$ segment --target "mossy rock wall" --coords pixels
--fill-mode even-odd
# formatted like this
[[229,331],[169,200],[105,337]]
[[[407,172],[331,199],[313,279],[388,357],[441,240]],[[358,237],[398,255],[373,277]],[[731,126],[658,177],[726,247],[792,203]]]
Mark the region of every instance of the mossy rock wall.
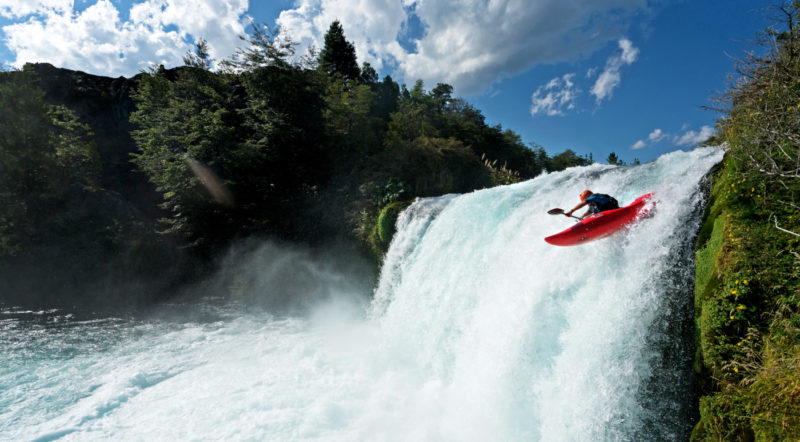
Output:
[[[744,173],[736,159],[729,154],[716,172],[704,221],[697,243],[695,285],[696,351],[694,368],[699,380],[699,419],[692,434],[692,440],[800,440],[800,318],[797,313],[800,299],[800,258],[791,251],[800,251],[799,242],[789,234],[775,228],[775,215],[787,227],[798,230],[797,217],[787,212],[776,215],[774,206],[767,202],[767,192],[773,199],[780,190],[767,181]],[[797,190],[784,189],[788,194]]]
[[401,212],[413,202],[411,201],[397,201],[388,204],[375,212],[363,214],[361,224],[358,229],[359,241],[362,245],[372,255],[377,270],[380,266],[387,251],[396,232],[396,226],[397,220]]

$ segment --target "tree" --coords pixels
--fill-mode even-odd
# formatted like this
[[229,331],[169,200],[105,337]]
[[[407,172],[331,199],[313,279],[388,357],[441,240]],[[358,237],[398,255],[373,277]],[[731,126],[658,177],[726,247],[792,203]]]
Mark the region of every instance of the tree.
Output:
[[373,114],[386,123],[389,119],[389,115],[397,110],[400,94],[400,90],[398,84],[392,80],[391,76],[387,75],[382,82],[371,85],[372,89],[376,95],[373,108]]
[[183,59],[184,65],[206,70],[210,70],[211,68],[212,61],[210,57],[208,42],[204,39],[199,39],[196,44],[195,51],[184,56]]
[[328,75],[340,75],[345,82],[355,81],[360,78],[360,71],[357,62],[356,54],[354,46],[346,40],[343,29],[338,19],[332,23],[324,38],[325,42],[322,50],[319,55],[319,67]]
[[[132,114],[131,121],[140,127],[132,133],[139,151],[132,155],[132,160],[156,187],[164,199],[160,206],[170,215],[160,221],[167,227],[163,233],[176,234],[188,245],[207,251],[231,237],[239,228],[235,215],[224,207],[232,205],[232,199],[224,197],[226,187],[239,184],[226,179],[239,176],[236,170],[241,163],[254,161],[259,154],[241,143],[236,128],[239,116],[232,99],[235,95],[232,86],[225,76],[213,73],[205,68],[211,64],[207,58],[187,56],[188,61],[197,66],[189,66],[179,69],[171,81],[164,68],[154,69],[140,79],[139,87],[132,95],[137,104],[137,111]],[[198,46],[197,53],[202,52],[202,41]]]
[[607,160],[608,164],[613,165],[622,165],[622,162],[614,152],[611,152],[607,158]]
[[291,66],[287,60],[295,54],[295,43],[288,37],[279,38],[279,29],[270,30],[267,25],[253,25],[250,36],[241,36],[240,39],[246,42],[245,48],[238,48],[236,52],[231,58],[224,60],[220,63],[223,71],[228,73],[248,71],[263,67],[272,66],[282,68],[287,68]]
[[363,62],[361,70],[361,81],[366,84],[372,86],[377,83],[379,78],[378,74],[372,66],[367,62]]
[[547,170],[554,171],[563,170],[569,167],[580,166],[584,166],[587,164],[587,160],[579,156],[572,149],[568,149],[563,152],[554,156],[550,160],[550,166]]
[[0,135],[0,256],[14,254],[22,251],[27,243],[35,242],[44,223],[60,210],[73,185],[95,185],[99,171],[99,157],[88,126],[79,122],[73,112],[62,106],[51,106],[44,101],[44,93],[37,85],[37,79],[31,67],[26,65],[21,72],[6,73],[0,84],[0,119],[3,123],[3,129]]

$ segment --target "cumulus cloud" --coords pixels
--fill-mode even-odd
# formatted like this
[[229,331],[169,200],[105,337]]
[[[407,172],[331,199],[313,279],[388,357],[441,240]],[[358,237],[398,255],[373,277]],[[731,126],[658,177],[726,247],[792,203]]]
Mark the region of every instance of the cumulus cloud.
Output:
[[[338,19],[342,24],[348,39],[354,42],[360,62],[367,61],[379,69],[388,64],[408,83],[422,78],[427,84],[444,81],[466,94],[481,92],[503,77],[518,74],[538,64],[575,60],[587,56],[624,34],[634,16],[648,9],[648,0],[597,0],[590,2],[565,2],[561,0],[442,0],[436,1],[404,0],[297,0],[293,9],[283,11],[277,21],[283,31],[301,44],[300,51],[312,44],[321,48],[324,35],[332,21]],[[419,24],[423,32],[401,45],[412,21]],[[632,45],[620,58],[620,64],[631,63],[635,55]]]
[[572,81],[575,74],[571,73],[553,79],[545,85],[541,86],[533,93],[531,98],[532,102],[530,110],[532,116],[543,113],[549,116],[564,115],[564,111],[574,109],[574,102],[579,92]]
[[705,141],[713,135],[714,131],[711,126],[703,125],[699,131],[690,130],[679,136],[675,137],[674,143],[678,146],[695,146],[700,144]]
[[637,140],[630,148],[634,150],[643,148],[651,144],[657,143],[665,139],[670,139],[675,146],[692,146],[699,145],[713,135],[714,131],[711,126],[703,125],[699,131],[687,130],[688,125],[684,124],[681,130],[685,132],[681,135],[671,135],[657,128],[648,135],[647,140]]
[[36,1],[0,0],[0,14],[6,17],[26,20],[3,27],[7,48],[16,54],[15,67],[28,62],[48,62],[59,66],[106,75],[132,75],[152,64],[177,65],[192,47],[194,39],[204,38],[208,41],[211,56],[219,59],[227,57],[233,53],[249,19],[244,15],[248,5],[248,0],[148,0],[134,4],[129,11],[129,19],[122,22],[118,9],[108,0],[99,0],[82,11],[75,11],[72,0],[42,0]]
[[41,11],[66,11],[72,9],[73,0],[0,0],[0,16],[10,19],[22,17]]
[[659,142],[665,138],[667,135],[660,129],[658,128],[649,134],[648,139],[650,142],[655,143]]
[[668,137],[668,134],[664,133],[660,128],[656,128],[648,135],[647,140],[649,141],[639,140],[631,146],[631,149],[635,150],[643,148],[653,143],[657,143],[663,140]]
[[618,43],[621,53],[613,56],[607,60],[605,68],[596,81],[590,92],[595,96],[598,104],[602,102],[605,98],[610,98],[614,89],[621,83],[621,68],[626,65],[630,65],[636,61],[638,57],[639,51],[630,40],[622,38]]

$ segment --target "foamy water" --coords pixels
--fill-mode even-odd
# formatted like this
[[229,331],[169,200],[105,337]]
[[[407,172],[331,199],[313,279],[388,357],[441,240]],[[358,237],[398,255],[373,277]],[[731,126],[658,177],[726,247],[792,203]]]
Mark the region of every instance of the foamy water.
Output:
[[[462,195],[420,200],[403,213],[374,295],[327,272],[306,272],[301,287],[313,287],[315,294],[299,304],[303,308],[277,311],[269,301],[253,306],[252,299],[275,296],[270,268],[278,260],[244,259],[236,263],[252,274],[238,302],[213,300],[172,306],[172,314],[154,314],[133,319],[82,316],[60,311],[21,311],[8,308],[0,313],[0,440],[121,440],[224,439],[352,441],[685,440],[691,424],[692,239],[697,230],[703,201],[700,180],[723,155],[719,148],[667,154],[654,162],[635,167],[590,166],[547,175],[522,183]],[[542,238],[570,226],[572,219],[545,214],[551,207],[571,208],[584,188],[614,195],[623,205],[648,192],[655,193],[656,214],[609,238],[567,249],[547,245]],[[291,252],[265,245],[271,256]]]

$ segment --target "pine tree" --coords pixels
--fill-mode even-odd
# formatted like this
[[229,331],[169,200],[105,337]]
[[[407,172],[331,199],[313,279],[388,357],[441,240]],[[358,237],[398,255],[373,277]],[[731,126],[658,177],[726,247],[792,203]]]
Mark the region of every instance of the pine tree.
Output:
[[352,44],[345,39],[343,28],[338,20],[333,22],[325,36],[325,42],[324,47],[319,56],[319,66],[326,74],[331,75],[338,74],[346,81],[352,81],[360,78],[360,70],[357,63],[355,48]]

